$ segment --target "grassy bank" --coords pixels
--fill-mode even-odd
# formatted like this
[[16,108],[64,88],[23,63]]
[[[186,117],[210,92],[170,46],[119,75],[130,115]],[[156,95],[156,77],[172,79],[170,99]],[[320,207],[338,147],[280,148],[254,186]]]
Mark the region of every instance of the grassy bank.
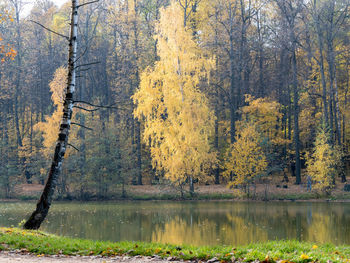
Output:
[[125,255],[133,256],[138,255],[148,256],[157,255],[164,258],[172,257],[177,259],[194,260],[208,260],[215,257],[223,262],[231,262],[235,260],[251,261],[258,260],[264,262],[311,262],[315,261],[320,262],[350,262],[350,246],[336,246],[329,244],[322,245],[295,241],[273,241],[264,243],[238,247],[226,246],[204,247],[180,246],[164,244],[137,242],[121,242],[115,243],[103,241],[96,241],[67,238],[53,235],[39,231],[29,231],[16,228],[0,228],[0,250],[12,250],[19,249],[23,252],[27,252],[42,255],[62,254],[67,255],[100,255],[104,256]]

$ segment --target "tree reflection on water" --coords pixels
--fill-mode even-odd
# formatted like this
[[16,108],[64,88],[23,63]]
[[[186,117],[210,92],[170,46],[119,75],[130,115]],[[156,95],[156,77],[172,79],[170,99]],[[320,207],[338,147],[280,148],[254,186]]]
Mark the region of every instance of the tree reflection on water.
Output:
[[[248,243],[279,239],[294,239],[302,241],[329,242],[340,244],[350,244],[350,203],[304,202],[232,202],[228,201],[216,202],[166,202],[158,201],[156,202],[77,203],[55,203],[48,219],[43,226],[43,230],[53,233],[62,235],[99,240],[122,241],[120,240],[150,241],[175,244],[214,245],[222,244],[231,245],[243,245]],[[35,203],[0,203],[0,225],[5,226],[17,225],[31,210]]]

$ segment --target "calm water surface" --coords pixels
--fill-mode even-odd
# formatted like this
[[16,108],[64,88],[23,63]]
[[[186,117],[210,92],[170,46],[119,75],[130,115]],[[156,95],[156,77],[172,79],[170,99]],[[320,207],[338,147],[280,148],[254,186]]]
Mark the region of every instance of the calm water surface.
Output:
[[[322,242],[331,242],[337,244],[350,244],[350,203],[302,202],[233,202],[229,201],[211,202],[176,202],[157,201],[153,202],[126,202],[104,203],[70,203],[54,202],[46,222],[42,225],[42,230],[61,235],[99,240],[119,241],[123,240],[148,241],[177,244],[210,245],[224,244],[229,245],[242,245],[255,242],[279,239],[295,239],[303,241]],[[36,203],[20,202],[13,203],[0,203],[0,226],[15,226],[33,211]]]

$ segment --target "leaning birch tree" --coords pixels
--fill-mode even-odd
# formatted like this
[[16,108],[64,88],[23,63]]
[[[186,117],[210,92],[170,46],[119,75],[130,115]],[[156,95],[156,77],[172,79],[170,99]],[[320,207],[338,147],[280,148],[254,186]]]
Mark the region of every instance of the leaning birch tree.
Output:
[[61,121],[60,128],[52,162],[47,181],[41,196],[37,204],[36,209],[24,225],[24,229],[38,229],[47,215],[51,205],[52,199],[62,167],[62,164],[68,143],[68,139],[71,125],[71,119],[73,111],[73,96],[75,92],[76,78],[77,42],[78,22],[78,8],[83,5],[78,6],[78,0],[72,0],[72,7],[69,42],[69,49],[68,68],[67,87],[63,107],[63,113]]

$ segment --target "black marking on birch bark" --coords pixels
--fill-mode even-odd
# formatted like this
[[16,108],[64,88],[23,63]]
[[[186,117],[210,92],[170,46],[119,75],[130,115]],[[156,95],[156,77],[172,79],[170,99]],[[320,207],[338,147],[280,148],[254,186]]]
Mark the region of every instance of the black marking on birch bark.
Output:
[[59,139],[60,141],[64,141],[66,138],[66,134],[60,133],[59,135]]
[[60,145],[58,144],[55,149],[54,158],[54,159],[58,159],[59,155],[60,147]]

